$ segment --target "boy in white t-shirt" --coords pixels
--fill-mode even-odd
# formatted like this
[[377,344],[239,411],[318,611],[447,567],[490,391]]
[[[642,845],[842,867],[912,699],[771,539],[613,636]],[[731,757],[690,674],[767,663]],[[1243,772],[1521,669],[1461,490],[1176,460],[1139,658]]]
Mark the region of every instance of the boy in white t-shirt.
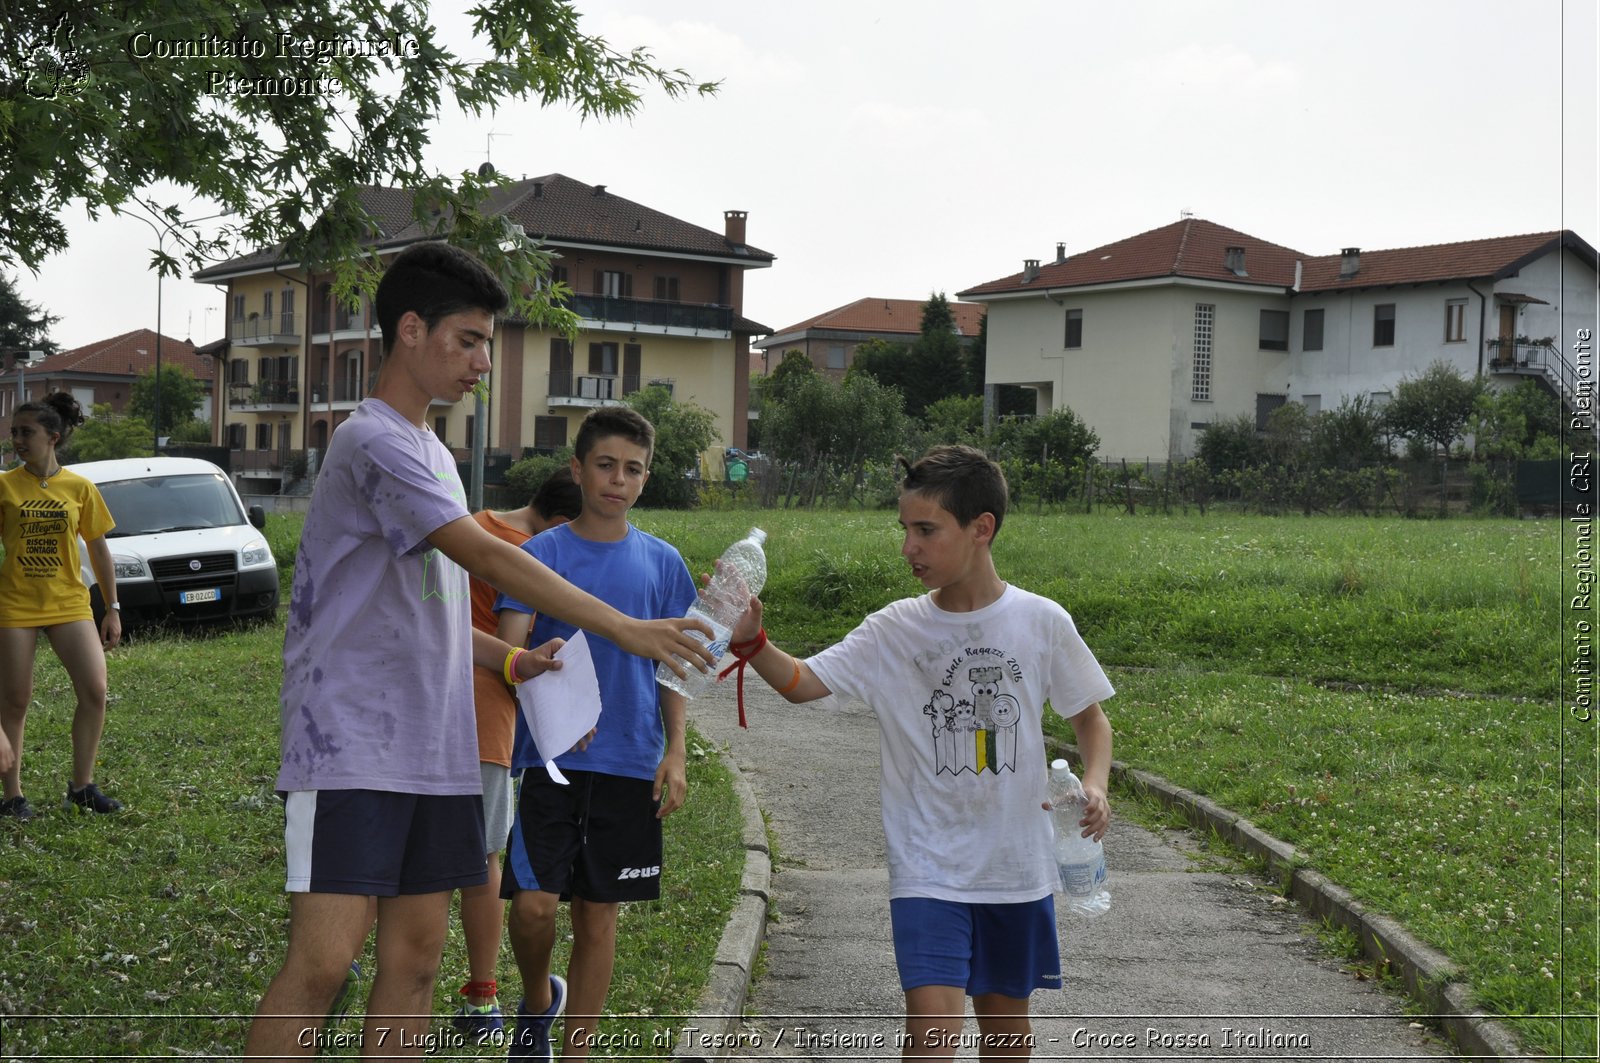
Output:
[[859,699],[871,707],[881,727],[881,789],[896,956],[906,1000],[907,1059],[953,1058],[963,1023],[964,996],[971,996],[978,1023],[982,1059],[1028,1055],[1032,1042],[1028,997],[1034,989],[1061,987],[1052,890],[1055,880],[1042,717],[1046,702],[1071,721],[1083,759],[1086,812],[1080,823],[1086,836],[1102,837],[1110,822],[1107,788],[1113,732],[1099,704],[1114,691],[1062,606],[1001,581],[990,551],[1006,510],[1007,486],[1000,468],[975,448],[944,445],[906,467],[899,503],[903,555],[929,594],[896,602],[871,615],[841,642],[802,662],[769,643],[761,626],[762,604],[756,598],[734,634],[734,651],[790,702],[807,702],[832,694]]

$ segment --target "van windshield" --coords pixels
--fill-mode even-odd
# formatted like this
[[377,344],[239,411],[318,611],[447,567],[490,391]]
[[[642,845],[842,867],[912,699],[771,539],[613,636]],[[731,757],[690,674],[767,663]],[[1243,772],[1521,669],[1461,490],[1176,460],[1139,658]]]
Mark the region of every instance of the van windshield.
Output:
[[198,474],[158,476],[97,484],[117,527],[107,535],[111,538],[239,525],[246,522],[239,504],[222,475]]

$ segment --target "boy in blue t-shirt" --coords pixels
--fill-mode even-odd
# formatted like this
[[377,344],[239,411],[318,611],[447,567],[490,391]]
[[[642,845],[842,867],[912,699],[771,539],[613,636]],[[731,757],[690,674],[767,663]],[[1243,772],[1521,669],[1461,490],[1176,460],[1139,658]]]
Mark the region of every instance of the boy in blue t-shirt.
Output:
[[[659,897],[662,844],[661,820],[681,806],[685,796],[685,698],[655,684],[655,663],[592,634],[589,639],[603,708],[599,729],[586,749],[554,758],[569,785],[555,784],[543,766],[551,751],[537,750],[519,713],[512,769],[525,769],[502,880],[502,895],[511,901],[509,935],[525,987],[509,1057],[511,1061],[551,1059],[550,1026],[571,997],[563,1058],[587,1058],[612,978],[619,903]],[[572,473],[583,494],[582,514],[568,524],[536,536],[522,547],[558,574],[627,615],[643,619],[681,617],[696,598],[696,587],[676,548],[632,526],[627,516],[647,480],[655,428],[631,408],[611,407],[594,410],[582,424],[575,440]],[[514,645],[526,644],[531,619],[533,644],[571,636],[574,628],[502,595],[495,607],[500,614],[499,636]],[[557,905],[570,900],[574,942],[566,980],[550,972]]]

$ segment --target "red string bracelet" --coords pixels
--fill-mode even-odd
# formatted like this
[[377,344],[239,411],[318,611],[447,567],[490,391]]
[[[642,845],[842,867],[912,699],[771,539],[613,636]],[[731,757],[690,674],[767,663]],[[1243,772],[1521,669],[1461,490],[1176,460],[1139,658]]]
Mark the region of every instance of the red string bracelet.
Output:
[[763,627],[754,638],[738,642],[729,642],[729,651],[736,659],[735,663],[731,664],[716,676],[719,682],[737,669],[737,699],[739,724],[741,728],[748,729],[743,693],[745,665],[765,648],[769,640]]
[[460,989],[460,995],[467,996],[480,996],[493,998],[497,996],[497,982],[493,979],[485,981],[468,981]]

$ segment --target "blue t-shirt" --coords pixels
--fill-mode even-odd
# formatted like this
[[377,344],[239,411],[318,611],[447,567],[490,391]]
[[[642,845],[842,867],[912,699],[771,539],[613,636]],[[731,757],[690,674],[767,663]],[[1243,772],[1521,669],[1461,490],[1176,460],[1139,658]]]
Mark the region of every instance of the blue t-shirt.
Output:
[[[560,576],[631,617],[648,620],[681,617],[696,598],[696,588],[683,559],[671,544],[631,526],[623,540],[602,543],[582,538],[564,524],[538,535],[521,546]],[[595,737],[585,752],[565,752],[555,759],[559,768],[652,780],[666,748],[653,660],[625,652],[614,643],[590,632],[588,638],[598,680],[602,709]],[[546,763],[518,713],[512,770]],[[552,617],[536,614],[529,645],[537,646],[552,638],[571,638],[576,628]],[[532,608],[501,594],[494,609],[534,613]]]

